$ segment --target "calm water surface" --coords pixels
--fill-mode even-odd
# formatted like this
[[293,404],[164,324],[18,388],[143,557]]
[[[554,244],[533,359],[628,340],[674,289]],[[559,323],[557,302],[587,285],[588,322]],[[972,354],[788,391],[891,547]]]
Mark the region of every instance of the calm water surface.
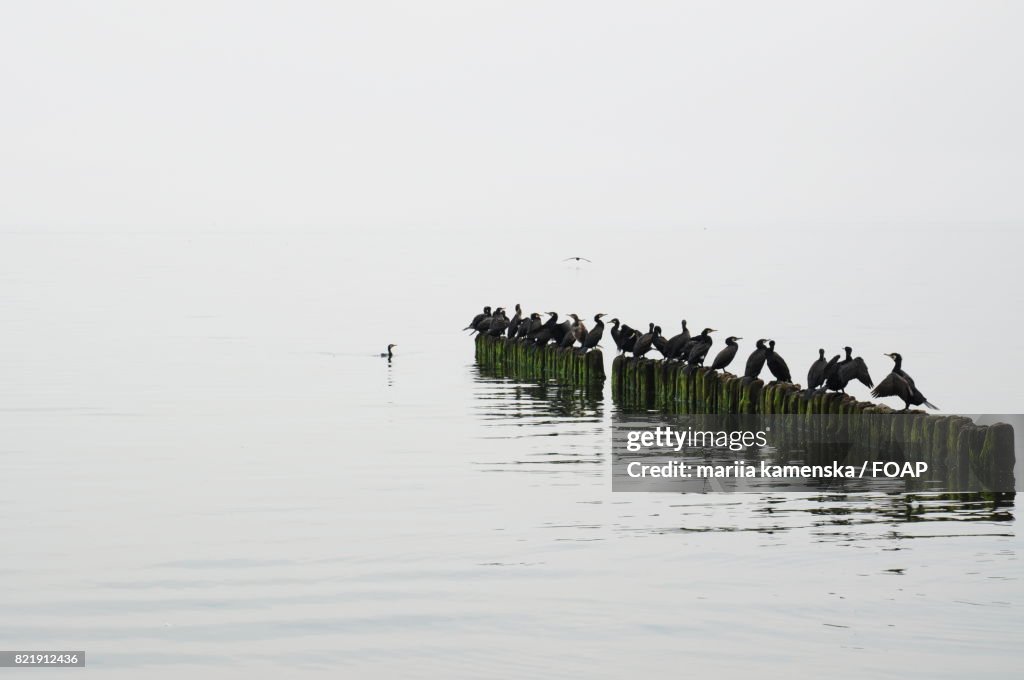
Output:
[[[589,314],[604,310],[640,326],[649,317],[674,328],[680,314],[748,338],[772,333],[800,378],[821,344],[838,349],[852,335],[865,357],[902,349],[929,398],[950,410],[1020,412],[1017,384],[982,384],[965,368],[946,369],[949,324],[948,305],[961,302],[952,283],[906,284],[921,308],[914,322],[899,320],[881,285],[856,295],[828,286],[799,286],[805,275],[774,267],[704,279],[700,291],[637,294],[615,283],[620,272],[599,267],[620,248],[615,239],[597,245],[594,270],[562,265],[528,247],[508,254],[518,274],[484,248],[419,259],[426,246],[311,235],[4,235],[4,388],[0,401],[0,531],[5,538],[0,624],[2,647],[85,649],[95,677],[382,677],[610,677],[716,672],[725,677],[816,676],[840,677],[1003,677],[1021,665],[1022,586],[1017,508],[916,498],[908,515],[905,498],[885,495],[612,494],[607,446],[614,407],[608,391],[594,397],[479,375],[471,341],[456,332],[483,302]],[[1020,294],[1006,287],[998,300],[977,299],[966,308],[1012,336],[1015,323],[993,314]],[[1004,270],[986,265],[978,292],[1011,280]],[[375,356],[389,341],[399,343],[393,363]],[[871,363],[877,381],[889,368],[881,357]],[[1019,356],[1020,339],[1009,339],[1005,356]]]

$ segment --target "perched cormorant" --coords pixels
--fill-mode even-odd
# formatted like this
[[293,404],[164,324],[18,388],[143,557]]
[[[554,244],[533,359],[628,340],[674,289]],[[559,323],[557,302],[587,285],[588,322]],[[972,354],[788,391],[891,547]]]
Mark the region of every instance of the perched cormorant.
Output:
[[637,342],[643,335],[636,329],[629,328],[629,335],[623,338],[623,348],[624,352],[633,352]]
[[857,357],[839,367],[839,378],[841,385],[841,391],[845,391],[846,385],[851,381],[856,379],[869,388],[873,387],[873,382],[869,373],[867,365],[861,357]]
[[632,349],[634,357],[642,357],[651,349],[655,337],[661,335],[661,327],[651,324],[653,326],[652,330],[638,338]]
[[617,340],[617,346],[620,353],[631,351],[636,341],[639,337],[639,333],[627,324],[623,324],[619,332],[619,336]]
[[582,343],[582,347],[584,351],[591,349],[597,346],[602,338],[605,325],[601,318],[607,314],[599,313],[594,316],[594,326],[586,335]]
[[572,338],[572,332],[573,322],[570,320],[565,320],[552,327],[553,336],[552,340],[557,346],[561,347],[566,340],[567,337]]
[[769,370],[778,382],[792,382],[791,375],[788,366],[784,360],[775,350],[775,341],[770,339],[768,349],[766,353],[766,359]]
[[475,330],[478,324],[486,318],[491,316],[491,306],[484,306],[482,313],[476,315],[468,326],[461,330]]
[[741,337],[729,336],[725,341],[726,347],[717,354],[711,366],[712,370],[724,369],[731,364],[737,354],[738,348],[737,340],[742,339]]
[[524,319],[516,333],[516,338],[521,339],[526,338],[529,334],[538,331],[542,324],[540,313],[533,312],[528,319]]
[[825,368],[824,383],[826,390],[843,391],[845,387],[845,383],[841,379],[840,372],[843,367],[853,361],[852,348],[848,346],[843,348],[846,355],[845,359],[839,360],[838,354],[829,362]]
[[659,330],[659,334],[654,337],[652,341],[653,347],[662,354],[663,358],[668,359],[669,357],[667,347],[668,339],[661,335]]
[[825,375],[825,367],[829,364],[825,358],[825,349],[819,349],[819,357],[811,366],[808,371],[807,378],[807,388],[810,392],[823,384]]
[[690,340],[690,334],[687,328],[687,322],[684,318],[681,322],[682,331],[668,340],[666,346],[667,358],[672,359],[679,356],[683,346]]
[[870,393],[875,398],[894,396],[903,400],[905,404],[903,411],[908,410],[911,405],[922,405],[937,410],[936,406],[929,402],[916,386],[911,376],[902,370],[902,356],[897,353],[891,353],[884,355],[893,359],[894,367],[891,373]]
[[390,360],[393,356],[392,348],[397,347],[397,344],[388,344],[386,353],[381,353],[379,357],[385,357]]
[[575,341],[582,343],[585,341],[588,331],[583,321],[577,316],[574,313],[572,316],[574,320],[571,330],[574,336]]
[[510,321],[507,330],[507,336],[511,338],[515,337],[519,326],[521,325],[523,319],[521,307],[518,302],[515,306],[516,313]]
[[766,361],[767,349],[765,346],[765,339],[758,339],[755,344],[756,348],[748,358],[745,367],[744,378],[757,379],[762,371]]
[[533,337],[536,344],[543,347],[549,341],[554,337],[554,328],[557,324],[558,316],[556,312],[547,312],[550,316],[548,320],[542,324]]
[[617,350],[621,351],[621,339],[620,322],[618,318],[614,318],[610,321],[612,328],[611,326],[610,332],[614,343],[615,343]]
[[498,337],[504,334],[506,328],[508,327],[509,323],[508,319],[503,309],[499,307],[499,310],[495,313],[487,330],[488,335],[494,337]]
[[568,348],[574,345],[578,338],[577,329],[580,323],[579,317],[575,314],[568,314],[574,321],[561,324],[564,327],[565,331],[558,343],[559,348]]
[[484,318],[475,326],[474,330],[482,334],[489,331],[491,325],[495,317],[504,315],[504,308],[499,307],[493,311],[492,315]]
[[715,332],[717,329],[708,328],[704,328],[702,332],[691,340],[686,358],[688,363],[692,365],[703,365],[706,355],[713,343],[710,333]]

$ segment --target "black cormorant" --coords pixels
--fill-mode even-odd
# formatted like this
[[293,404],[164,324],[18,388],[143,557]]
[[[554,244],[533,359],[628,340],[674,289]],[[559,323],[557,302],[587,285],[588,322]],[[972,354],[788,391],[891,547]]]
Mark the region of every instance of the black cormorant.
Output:
[[508,330],[507,334],[509,338],[515,337],[519,326],[521,325],[523,319],[521,307],[518,302],[515,306],[516,313],[510,321],[508,326]]
[[583,261],[585,261],[589,263],[592,262],[588,259],[583,257],[572,256],[574,257],[569,257],[564,259],[563,262],[566,261],[574,260],[578,262],[582,260]]
[[755,344],[756,348],[748,358],[745,367],[744,377],[751,379],[758,379],[766,361],[767,349],[765,346],[765,339],[758,339]]
[[567,321],[560,325],[564,330],[560,340],[556,338],[559,348],[568,348],[573,346],[577,340],[577,334],[576,330],[580,322],[578,316],[574,314],[568,314],[572,318],[571,322]]
[[687,328],[687,322],[684,318],[681,322],[682,331],[668,340],[666,346],[667,358],[671,359],[679,356],[683,346],[690,340],[690,334]]
[[530,314],[529,318],[523,320],[518,329],[516,335],[516,339],[522,339],[527,337],[530,333],[535,332],[541,327],[542,323],[540,314],[535,312]]
[[704,328],[702,332],[691,340],[687,354],[686,359],[689,364],[702,366],[707,353],[714,342],[709,334],[717,330],[710,328]]
[[846,385],[851,381],[856,379],[869,388],[873,387],[873,382],[869,373],[867,365],[861,357],[857,357],[839,367],[839,378],[841,385],[841,391],[845,391]]
[[807,386],[808,394],[823,384],[825,375],[825,367],[829,364],[825,358],[825,349],[819,349],[819,357],[811,366],[808,371],[807,378]]
[[477,325],[484,320],[484,318],[490,315],[490,306],[483,306],[483,312],[476,315],[466,328],[462,329],[464,331],[470,331],[475,330]]
[[488,331],[495,316],[504,315],[504,308],[499,307],[493,311],[492,315],[484,318],[475,326],[474,330],[482,334]]
[[595,315],[594,320],[594,325],[586,335],[582,343],[582,347],[584,351],[591,349],[597,346],[603,336],[604,328],[605,325],[601,318],[607,314],[601,313]]
[[613,338],[615,339],[618,351],[621,353],[631,350],[632,344],[635,344],[636,331],[627,324],[622,324],[617,336],[613,327]]
[[554,328],[557,324],[558,316],[557,312],[548,312],[550,318],[543,323],[534,335],[533,339],[538,346],[543,346],[554,337],[555,332]]
[[576,341],[582,343],[585,341],[588,331],[584,323],[577,315],[573,314],[572,316],[574,320],[571,330]]
[[633,351],[637,342],[641,338],[641,333],[636,329],[631,328],[627,325],[623,325],[623,329],[621,334],[622,340],[621,349],[623,353]]
[[610,322],[611,326],[610,333],[617,350],[621,350],[620,329],[620,322],[618,318],[613,318]]
[[669,357],[667,347],[668,339],[661,335],[659,330],[659,334],[654,337],[652,341],[652,345],[658,352],[662,354],[663,358],[668,359]]
[[775,350],[775,341],[770,339],[768,349],[766,353],[766,359],[769,370],[778,382],[792,382],[790,371],[785,361]]
[[845,352],[845,359],[840,360],[838,355],[829,362],[826,367],[824,377],[825,390],[843,391],[846,384],[842,381],[840,373],[841,369],[848,364],[853,361],[852,348],[848,346],[843,348]]
[[379,354],[381,358],[385,357],[390,360],[393,356],[392,348],[397,347],[397,344],[388,344],[387,348],[387,352]]
[[566,340],[566,336],[573,337],[571,332],[573,324],[572,320],[565,320],[552,327],[553,336],[552,340],[557,346],[561,347]]
[[491,322],[487,330],[488,335],[494,337],[498,337],[504,334],[505,330],[509,326],[509,321],[503,309],[500,308],[492,317]]
[[808,399],[813,395],[817,388],[823,385],[825,380],[826,370],[836,362],[838,361],[838,355],[830,362],[825,359],[825,349],[819,349],[819,358],[809,367],[807,378],[807,387],[803,394],[803,398]]
[[737,340],[742,339],[741,337],[729,336],[725,341],[726,347],[717,354],[711,366],[712,370],[724,369],[731,364],[737,354],[738,348]]
[[661,335],[661,327],[651,324],[653,326],[652,330],[638,338],[632,349],[634,357],[642,357],[651,349],[655,337]]
[[892,372],[870,393],[875,398],[894,396],[903,400],[905,404],[903,411],[908,410],[911,405],[921,405],[938,410],[936,406],[929,402],[916,386],[911,376],[902,370],[902,356],[897,353],[891,353],[884,355],[893,359],[894,365]]

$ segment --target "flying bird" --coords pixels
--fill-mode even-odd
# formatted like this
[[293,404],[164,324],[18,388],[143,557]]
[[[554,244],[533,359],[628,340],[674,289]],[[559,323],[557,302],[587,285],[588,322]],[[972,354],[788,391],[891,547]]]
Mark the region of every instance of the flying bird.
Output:
[[563,262],[571,260],[574,260],[578,262],[581,261],[585,261],[589,263],[593,262],[585,257],[581,257],[575,256],[573,257],[569,257],[562,260]]

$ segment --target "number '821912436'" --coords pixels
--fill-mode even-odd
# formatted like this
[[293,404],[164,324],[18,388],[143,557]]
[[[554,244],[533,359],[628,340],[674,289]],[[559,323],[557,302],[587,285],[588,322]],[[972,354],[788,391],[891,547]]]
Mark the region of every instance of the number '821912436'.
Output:
[[78,663],[78,655],[73,653],[67,654],[62,653],[52,654],[30,654],[14,654],[14,663],[20,665],[72,665]]

